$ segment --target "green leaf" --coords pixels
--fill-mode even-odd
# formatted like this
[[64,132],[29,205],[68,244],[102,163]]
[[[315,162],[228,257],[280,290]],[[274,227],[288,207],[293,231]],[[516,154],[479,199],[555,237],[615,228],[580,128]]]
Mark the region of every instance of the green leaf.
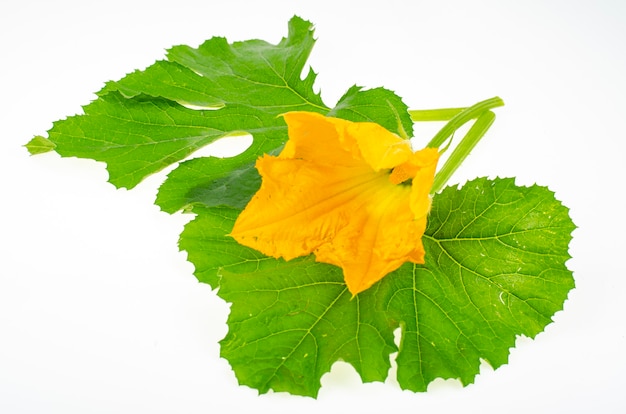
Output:
[[276,46],[261,40],[251,40],[229,44],[224,38],[216,37],[206,41],[196,49],[185,45],[175,46],[167,52],[168,61],[160,61],[143,71],[137,71],[116,82],[109,82],[100,94],[116,90],[129,97],[145,94],[156,97],[161,97],[187,105],[216,108],[236,104],[246,105],[275,116],[288,111],[301,110],[324,112],[328,110],[317,93],[313,93],[314,73],[311,69],[305,78],[300,78],[314,43],[312,24],[295,16],[289,23],[289,35]]
[[[277,130],[274,118],[261,117],[249,108],[233,105],[217,111],[196,111],[187,109],[173,102],[159,98],[141,99],[126,99],[112,91],[84,108],[85,115],[71,117],[54,125],[53,129],[49,131],[49,139],[56,144],[56,150],[60,155],[94,159],[106,162],[111,182],[117,186],[131,188],[148,175],[158,171],[188,156],[197,149],[220,138],[238,132],[233,130],[233,124],[266,140],[257,143],[254,150],[263,149],[269,140],[282,141],[284,133]],[[249,153],[241,156],[248,161],[255,157]]]
[[106,162],[110,177],[110,182],[119,187],[132,188],[147,176],[187,157],[197,149],[225,136],[250,133],[254,139],[252,146],[223,167],[236,169],[254,161],[259,154],[270,151],[283,144],[286,139],[286,125],[278,115],[289,110],[305,110],[325,113],[329,110],[312,88],[316,75],[310,70],[303,80],[301,75],[314,42],[310,23],[294,16],[289,25],[289,36],[276,45],[257,40],[228,44],[224,38],[212,38],[196,49],[185,46],[173,47],[168,54],[169,61],[158,62],[144,71],[137,71],[116,82],[109,82],[99,93],[98,99],[84,108],[84,115],[75,116],[55,123],[49,133],[49,140],[56,145],[56,151],[63,156],[74,156]]
[[338,360],[346,361],[354,366],[364,382],[384,380],[390,367],[389,354],[396,350],[385,314],[374,307],[375,289],[353,298],[344,283],[341,270],[333,266],[315,263],[311,257],[287,262],[265,259],[251,272],[238,272],[236,268],[221,271],[220,296],[233,304],[228,320],[229,332],[222,342],[221,355],[229,361],[241,383],[265,392],[270,389],[315,397],[320,387],[320,378]]
[[239,210],[222,208],[197,208],[197,219],[188,224],[181,237],[181,248],[187,250],[200,280],[209,280],[221,297],[232,303],[228,333],[222,342],[222,356],[229,360],[240,382],[266,393],[270,389],[311,396],[317,396],[321,377],[338,359],[351,363],[364,381],[384,381],[389,368],[389,355],[396,350],[393,340],[393,331],[401,326],[401,341],[397,359],[397,378],[402,388],[423,392],[434,378],[459,378],[464,385],[474,381],[482,358],[495,367],[506,363],[517,334],[533,337],[549,323],[553,314],[561,308],[574,282],[566,264],[573,225],[564,206],[544,187],[517,187],[511,179],[477,179],[460,188],[449,187],[435,197],[424,242],[427,253],[426,265],[406,264],[370,289],[350,299],[338,268],[314,262],[312,256],[287,262],[266,257],[225,237],[232,227]]
[[254,250],[242,247],[233,238],[227,237],[240,210],[224,207],[217,207],[209,208],[197,205],[194,211],[197,215],[194,220],[188,223],[181,234],[179,242],[180,249],[187,252],[189,261],[195,265],[195,275],[199,281],[207,284],[216,289],[219,285],[219,272],[230,267],[235,266],[246,271],[254,271],[260,262],[270,260],[262,254]]
[[359,86],[353,86],[344,95],[337,104],[327,115],[345,119],[357,122],[375,122],[404,138],[410,138],[413,134],[413,122],[408,112],[408,108],[401,98],[391,91],[384,88],[377,88],[363,91]]
[[479,370],[480,358],[496,368],[507,362],[510,348],[514,346],[516,336],[523,335],[532,338],[545,328],[554,313],[561,309],[569,291],[575,286],[572,275],[564,263],[569,259],[568,246],[574,226],[565,207],[544,187],[517,187],[512,179],[477,179],[467,183],[460,189],[449,187],[435,197],[424,241],[427,257],[425,266],[406,265],[394,275],[386,279],[387,293],[381,299],[384,307],[402,325],[402,345],[397,358],[399,383],[404,388],[422,392],[434,378],[459,378],[463,384],[470,384]]
[[202,157],[183,162],[173,171],[169,174],[167,179],[159,189],[155,203],[165,212],[172,213],[185,208],[192,209],[194,205],[212,206],[226,206],[239,209],[243,209],[260,186],[261,178],[257,171],[253,162],[242,165],[236,160],[213,157]]
[[[98,99],[83,108],[85,113],[54,123],[48,137],[29,144],[33,151],[55,149],[60,155],[94,159],[106,163],[110,182],[119,187],[132,188],[146,177],[188,157],[196,150],[223,137],[248,133],[253,136],[253,145],[241,154],[226,160],[213,158],[191,161],[170,175],[156,201],[164,211],[173,212],[192,204],[225,205],[240,208],[250,194],[238,184],[239,178],[250,179],[249,190],[259,183],[249,168],[259,155],[278,149],[286,142],[286,126],[279,114],[299,110],[325,113],[329,111],[313,88],[316,74],[310,69],[306,77],[301,76],[314,43],[312,24],[295,16],[289,23],[289,35],[276,45],[259,40],[252,40],[230,44],[223,38],[212,38],[196,49],[186,46],[177,46],[169,50],[167,60],[157,62],[143,71],[136,71],[117,81],[108,82],[98,94]],[[412,132],[412,124],[406,106],[397,95],[381,88],[364,91],[354,86],[344,96],[330,114],[352,120],[376,122],[401,135]]]
[[55,149],[55,144],[51,141],[44,137],[40,136],[36,136],[28,142],[25,146],[31,155],[41,154],[44,153],[49,152]]

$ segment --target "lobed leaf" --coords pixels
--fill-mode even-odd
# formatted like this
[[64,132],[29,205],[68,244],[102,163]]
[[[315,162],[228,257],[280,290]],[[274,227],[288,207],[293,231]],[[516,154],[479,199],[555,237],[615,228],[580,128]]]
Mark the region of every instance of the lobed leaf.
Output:
[[147,99],[143,96],[127,100],[116,92],[110,92],[84,108],[85,114],[71,117],[56,123],[49,132],[49,138],[56,146],[55,151],[63,156],[73,156],[106,162],[110,177],[109,181],[119,187],[132,188],[147,176],[187,157],[196,150],[222,137],[242,131],[249,132],[264,139],[257,141],[249,151],[241,155],[239,163],[249,162],[255,158],[255,151],[262,151],[277,144],[267,144],[272,141],[279,142],[284,138],[284,127],[277,127],[274,117],[263,117],[246,107],[233,105],[217,111],[194,111],[162,98]]
[[[435,197],[424,243],[427,253],[426,265],[406,264],[370,289],[350,299],[338,268],[314,262],[312,257],[286,262],[262,256],[224,236],[230,231],[239,210],[197,208],[198,217],[183,232],[180,245],[187,250],[202,280],[210,267],[213,286],[219,282],[219,296],[232,303],[228,333],[222,342],[222,356],[229,360],[240,382],[266,393],[270,389],[311,396],[317,396],[321,377],[338,360],[350,362],[364,381],[384,381],[389,368],[389,355],[396,350],[392,331],[401,326],[401,341],[397,358],[397,378],[402,388],[423,392],[435,378],[459,378],[463,384],[470,384],[479,371],[480,359],[486,360],[495,368],[507,362],[509,350],[518,334],[533,337],[549,323],[553,314],[561,308],[573,283],[572,275],[565,265],[573,226],[566,208],[544,187],[517,187],[511,179],[477,179],[460,188],[449,187]],[[194,260],[213,258],[210,266]]]
[[255,138],[252,146],[224,167],[235,169],[254,161],[259,154],[270,151],[281,145],[286,140],[286,125],[277,115],[288,110],[327,111],[319,96],[311,89],[316,75],[310,70],[305,79],[299,78],[314,43],[310,22],[294,17],[289,23],[289,36],[276,45],[257,40],[229,44],[222,38],[212,38],[196,49],[185,46],[173,47],[168,54],[169,61],[160,61],[143,71],[137,71],[116,82],[109,82],[98,94],[98,99],[84,108],[84,113],[55,123],[49,134],[49,140],[56,145],[55,150],[63,156],[74,156],[106,162],[111,182],[118,187],[132,188],[147,176],[187,157],[196,150],[222,137],[234,134],[249,133]]
[[[328,113],[329,109],[313,89],[315,74],[310,68],[305,78],[301,77],[314,42],[311,23],[294,16],[289,23],[289,34],[275,46],[259,39],[229,44],[223,37],[210,39],[197,48],[177,46],[168,51],[168,60],[159,61],[144,70],[131,73],[120,80],[108,82],[98,94],[98,99],[83,108],[84,113],[54,123],[48,138],[36,137],[27,146],[31,153],[45,152],[53,149],[62,156],[73,156],[105,162],[109,173],[109,181],[118,187],[132,188],[147,176],[183,160],[200,148],[226,136],[249,134],[253,137],[252,145],[241,154],[227,159],[208,157],[184,162],[172,172],[159,191],[156,202],[164,211],[171,213],[198,203],[206,205],[224,205],[241,208],[259,183],[252,166],[259,155],[278,151],[287,139],[286,126],[279,114],[291,111],[308,111]],[[400,135],[410,132],[412,123],[406,107],[397,95],[382,88],[365,91],[353,86],[330,114],[354,120],[366,120],[380,123]]]
[[402,325],[402,344],[398,357],[398,380],[401,387],[422,392],[434,378],[459,378],[463,384],[472,383],[482,358],[496,368],[507,362],[509,351],[518,335],[533,337],[545,328],[554,313],[561,309],[569,291],[575,286],[572,275],[564,263],[569,259],[568,246],[574,226],[565,207],[545,187],[518,187],[512,179],[477,179],[467,183],[460,189],[449,187],[435,197],[424,242],[428,260],[424,266],[407,265],[386,281],[389,285],[382,306]]

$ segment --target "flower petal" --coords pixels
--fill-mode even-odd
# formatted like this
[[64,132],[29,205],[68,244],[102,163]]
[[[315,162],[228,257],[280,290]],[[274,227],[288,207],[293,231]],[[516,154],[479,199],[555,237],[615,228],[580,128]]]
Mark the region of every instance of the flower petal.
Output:
[[[342,267],[349,290],[354,294],[361,292],[406,262],[424,263],[424,251],[421,239],[426,226],[426,219],[430,204],[429,192],[432,185],[438,154],[436,150],[426,149],[413,154],[408,143],[376,124],[370,123],[356,123],[312,113],[294,112],[283,115],[289,127],[289,140],[278,157],[266,155],[257,161],[257,168],[263,179],[261,187],[238,218],[230,235],[239,242],[270,256],[287,260],[312,253],[316,254],[316,260]],[[404,176],[414,177],[411,186],[397,184],[405,181]],[[387,170],[394,168],[395,176]]]
[[416,152],[405,162],[395,167],[389,177],[390,181],[394,184],[400,184],[412,178],[412,183],[411,206],[416,218],[426,215],[430,209],[431,202],[429,192],[432,187],[439,157],[439,151],[435,148],[425,148]]
[[257,167],[263,179],[261,187],[237,219],[231,235],[240,243],[258,250],[267,255],[288,260],[300,256],[310,254],[322,244],[333,238],[339,229],[347,225],[350,220],[349,208],[371,178],[371,170],[355,167],[335,167],[321,166],[305,160],[295,159],[286,160],[266,155],[257,162]]
[[357,123],[337,118],[327,117],[320,114],[308,112],[290,112],[283,115],[289,127],[289,140],[281,154],[280,158],[299,158],[313,160],[318,163],[336,166],[360,165],[365,161],[375,172],[384,169],[388,169],[407,161],[413,154],[409,141],[400,138],[378,124],[367,122],[361,122]]
[[408,261],[424,263],[424,251],[421,239],[426,226],[426,215],[419,220],[415,220],[409,205],[410,188],[401,186],[393,186],[385,179],[368,189],[367,193],[362,194],[363,199],[360,207],[352,210],[350,220],[346,226],[340,229],[332,240],[320,246],[315,253],[317,261],[334,264],[343,268],[345,281],[352,294],[356,294],[368,288],[376,282]]

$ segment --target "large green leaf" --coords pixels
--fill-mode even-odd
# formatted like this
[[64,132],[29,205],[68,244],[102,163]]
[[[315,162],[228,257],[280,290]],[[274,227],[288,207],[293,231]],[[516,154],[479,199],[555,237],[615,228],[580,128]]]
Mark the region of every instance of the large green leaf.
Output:
[[[229,44],[222,38],[212,38],[196,49],[186,46],[176,46],[169,51],[168,61],[160,61],[143,71],[137,71],[116,82],[109,82],[98,94],[98,99],[84,108],[84,113],[55,123],[49,133],[47,146],[64,156],[74,156],[106,162],[111,182],[117,186],[132,188],[145,177],[187,157],[197,149],[225,136],[249,133],[254,137],[254,142],[248,150],[231,161],[227,168],[236,168],[251,162],[260,154],[280,146],[286,139],[286,126],[278,114],[291,110],[305,110],[325,113],[329,110],[312,88],[316,75],[310,70],[305,78],[300,78],[314,42],[310,22],[294,17],[289,24],[289,36],[275,46],[257,39]],[[29,144],[32,151],[41,151],[42,145],[40,140]],[[206,109],[189,109],[190,105],[198,106]]]
[[147,176],[186,158],[198,149],[223,137],[246,134],[253,135],[252,145],[243,153],[228,159],[209,157],[187,161],[172,173],[159,192],[157,203],[164,211],[173,212],[192,204],[242,206],[259,185],[252,165],[258,156],[278,150],[287,139],[286,125],[279,115],[291,111],[311,111],[325,113],[351,120],[376,122],[404,137],[412,134],[412,123],[406,106],[397,95],[382,88],[362,91],[360,87],[352,87],[331,112],[313,89],[315,74],[310,68],[305,78],[301,77],[314,42],[312,24],[295,16],[289,23],[289,34],[275,46],[259,39],[229,44],[223,37],[212,38],[197,48],[181,45],[168,50],[168,60],[159,61],[144,70],[131,73],[120,80],[108,82],[98,94],[98,99],[83,108],[85,113],[55,122],[47,137],[36,137],[26,146],[34,154],[54,150],[61,155],[88,158],[105,162],[110,175],[109,181],[119,187],[132,188]]
[[286,127],[277,125],[279,121],[273,116],[263,116],[248,107],[233,105],[214,111],[196,111],[185,108],[174,102],[161,98],[147,98],[143,95],[128,100],[116,92],[110,92],[84,108],[85,114],[57,122],[49,132],[49,140],[54,143],[56,152],[63,156],[73,156],[106,162],[110,177],[109,181],[119,187],[132,188],[147,176],[185,158],[198,149],[224,136],[246,132],[253,134],[257,139],[251,148],[234,161],[237,165],[244,164],[255,158],[258,152],[273,148],[285,139]]
[[265,392],[270,389],[312,396],[317,395],[321,377],[338,359],[351,363],[364,381],[383,381],[387,376],[390,353],[394,352],[393,331],[401,326],[401,341],[397,359],[399,384],[404,388],[423,392],[434,378],[459,378],[464,385],[473,382],[482,358],[496,368],[506,362],[517,335],[535,336],[550,322],[553,314],[561,308],[573,283],[571,272],[565,266],[573,226],[566,208],[544,187],[517,187],[511,179],[476,179],[460,189],[449,187],[435,197],[424,242],[427,253],[425,265],[406,264],[370,289],[350,299],[338,268],[314,262],[312,256],[288,262],[264,257],[226,237],[239,211],[226,208],[200,208],[196,219],[188,224],[181,237],[181,247],[187,250],[201,280],[209,280],[222,298],[232,303],[228,334],[222,342],[222,355],[229,360],[240,382]]
[[568,246],[574,226],[565,207],[545,187],[518,187],[512,179],[475,179],[461,188],[449,187],[435,197],[424,241],[427,254],[425,266],[407,265],[387,279],[387,290],[381,299],[383,308],[402,325],[402,345],[397,358],[399,383],[404,388],[422,392],[434,378],[458,378],[465,384],[471,383],[479,369],[480,359],[484,359],[495,368],[507,362],[509,351],[518,335],[533,337],[544,329],[555,312],[561,309],[569,291],[574,287],[572,274],[564,264],[569,259]]

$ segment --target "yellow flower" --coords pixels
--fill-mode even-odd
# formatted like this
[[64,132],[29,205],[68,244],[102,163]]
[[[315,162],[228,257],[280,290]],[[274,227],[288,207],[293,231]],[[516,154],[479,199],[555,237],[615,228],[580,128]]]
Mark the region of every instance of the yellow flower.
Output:
[[408,141],[400,138],[376,123],[352,122],[308,112],[291,112],[283,115],[288,127],[289,139],[279,156],[264,155],[255,164],[262,178],[261,187],[238,218],[231,233],[238,242],[273,257],[287,260],[314,253],[317,261],[337,265],[343,269],[345,282],[353,295],[363,291],[406,262],[423,263],[425,254],[421,239],[425,230],[430,204],[429,192],[432,185],[439,154],[435,148],[427,148],[414,153]]

